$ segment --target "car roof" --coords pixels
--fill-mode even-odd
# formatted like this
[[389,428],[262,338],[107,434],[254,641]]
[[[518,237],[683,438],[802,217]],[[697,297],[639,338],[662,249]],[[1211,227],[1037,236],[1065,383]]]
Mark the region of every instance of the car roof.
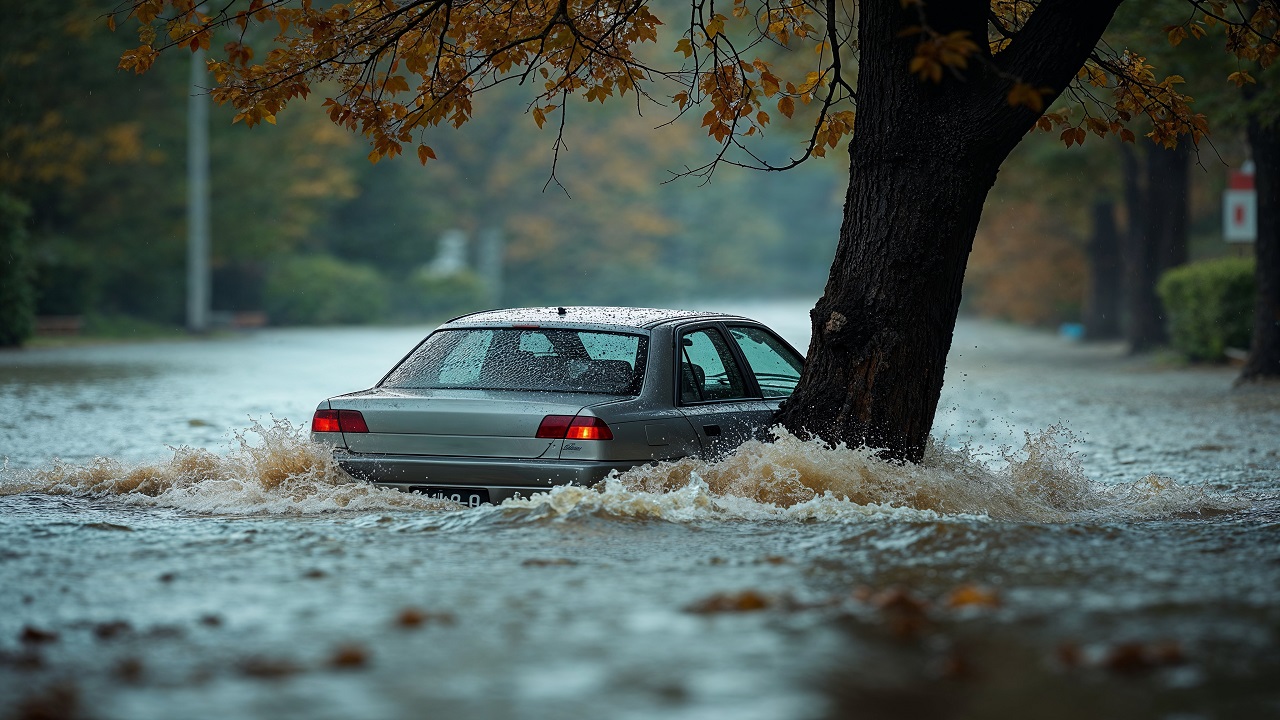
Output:
[[551,325],[616,327],[621,328],[648,329],[662,324],[685,320],[722,318],[748,320],[743,317],[712,312],[668,309],[594,306],[516,308],[478,312],[458,317],[446,323],[441,327],[466,327],[478,325],[504,325],[525,323]]

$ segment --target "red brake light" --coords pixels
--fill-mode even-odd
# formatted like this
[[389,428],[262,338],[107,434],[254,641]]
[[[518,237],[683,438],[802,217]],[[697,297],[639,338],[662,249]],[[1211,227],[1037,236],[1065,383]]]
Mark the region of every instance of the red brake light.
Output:
[[312,425],[312,432],[340,432],[339,413],[335,410],[317,409],[314,414]]
[[534,437],[548,439],[564,439],[567,432],[575,416],[563,415],[547,415],[542,421]]
[[313,417],[312,432],[332,432],[365,433],[369,432],[367,425],[361,413],[353,410],[317,409]]
[[345,433],[368,433],[369,429],[362,415],[359,411],[351,410],[340,410],[338,412],[340,429]]
[[607,423],[597,417],[587,417],[579,416],[574,419],[567,430],[566,439],[587,440],[610,440],[614,437]]
[[613,440],[613,435],[607,424],[599,418],[595,417],[560,415],[547,415],[542,421],[536,434],[536,438],[553,439],[592,440]]

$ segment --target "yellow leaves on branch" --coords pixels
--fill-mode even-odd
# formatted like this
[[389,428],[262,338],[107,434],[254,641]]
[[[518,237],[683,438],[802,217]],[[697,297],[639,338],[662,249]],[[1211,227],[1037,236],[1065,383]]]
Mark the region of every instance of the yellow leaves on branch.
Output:
[[[122,54],[120,67],[140,73],[149,70],[162,50],[175,47],[208,48],[215,32],[223,29],[232,38],[208,64],[216,85],[211,97],[236,108],[235,120],[249,125],[272,121],[291,100],[307,97],[314,83],[331,83],[337,90],[325,105],[334,124],[366,135],[372,147],[371,161],[396,156],[423,130],[443,124],[460,126],[471,118],[473,94],[510,77],[542,80],[530,110],[539,127],[555,108],[553,99],[572,94],[599,101],[635,90],[647,77],[634,51],[640,44],[656,41],[660,21],[642,0],[478,0],[466,3],[408,3],[385,0],[351,0],[345,3],[282,2],[255,0],[202,5],[190,0],[129,0],[127,18],[137,23],[141,45]],[[416,142],[420,162],[435,157],[429,145]],[[719,35],[726,18],[715,16],[709,26]],[[126,13],[110,14],[109,28]],[[255,49],[270,48],[263,58]]]
[[812,154],[824,158],[827,148],[835,148],[843,137],[853,132],[855,116],[854,111],[838,111],[830,113],[818,128]]
[[157,51],[148,45],[143,45],[124,52],[121,57],[118,68],[124,70],[133,69],[137,75],[147,72],[153,64],[158,55]]
[[1059,139],[1067,146],[1083,144],[1089,131],[1101,138],[1111,134],[1130,144],[1136,140],[1134,132],[1124,126],[1136,118],[1145,117],[1152,126],[1146,137],[1170,149],[1187,139],[1196,146],[1208,132],[1206,116],[1192,111],[1193,98],[1177,89],[1185,81],[1181,76],[1171,75],[1158,80],[1153,68],[1144,57],[1126,51],[1111,62],[1091,60],[1077,72],[1077,82],[1086,82],[1094,88],[1111,88],[1111,100],[1109,104],[1098,100],[1091,105],[1102,111],[1102,116],[1089,113],[1087,105],[1085,118],[1077,122],[1070,121],[1066,110],[1045,113],[1037,120],[1036,127],[1047,132],[1059,127]]
[[1227,77],[1228,81],[1234,83],[1237,87],[1241,87],[1246,84],[1252,84],[1256,83],[1256,79],[1254,78],[1246,71],[1241,70],[1232,73]]

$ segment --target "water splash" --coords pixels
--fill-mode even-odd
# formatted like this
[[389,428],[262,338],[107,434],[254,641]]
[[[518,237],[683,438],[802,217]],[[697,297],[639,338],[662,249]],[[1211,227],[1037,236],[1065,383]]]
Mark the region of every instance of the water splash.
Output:
[[523,508],[541,518],[587,513],[672,520],[713,519],[840,521],[879,516],[918,519],[958,516],[1037,522],[1144,519],[1245,509],[1249,504],[1238,497],[1152,475],[1130,483],[1106,484],[1090,480],[1083,472],[1079,455],[1070,450],[1075,438],[1058,425],[1034,435],[1028,434],[1022,450],[1001,449],[998,459],[983,459],[968,447],[948,448],[941,442],[931,442],[920,465],[882,460],[867,448],[831,447],[818,440],[802,440],[777,427],[772,442],[750,441],[717,463],[692,458],[636,468],[608,479],[594,489],[566,487],[525,500],[508,502],[504,507]]
[[102,456],[84,465],[54,459],[47,467],[25,470],[7,469],[0,473],[0,496],[35,493],[96,498],[109,496],[128,504],[173,508],[201,514],[310,514],[340,510],[361,511],[402,508],[435,510],[458,507],[454,504],[383,488],[354,480],[336,464],[328,447],[305,438],[305,428],[296,428],[286,420],[275,420],[267,427],[255,421],[250,428],[235,433],[231,447],[224,455],[185,446],[174,449],[172,458],[164,462],[131,464]]
[[[750,441],[717,463],[691,458],[635,468],[589,488],[571,486],[453,518],[467,525],[488,522],[525,522],[587,516],[679,522],[729,520],[768,521],[853,521],[875,517],[916,520],[957,517],[1036,522],[1132,520],[1241,510],[1249,506],[1245,499],[1152,475],[1131,483],[1106,484],[1090,480],[1083,471],[1070,434],[1057,426],[1027,437],[1021,450],[1002,449],[995,458],[932,441],[920,465],[885,461],[866,448],[831,447],[817,440],[802,440],[779,428],[771,442]],[[0,495],[36,493],[115,498],[126,503],[218,514],[310,514],[337,511],[458,510],[460,506],[355,481],[340,469],[325,445],[311,442],[302,429],[278,419],[269,426],[255,425],[237,434],[225,455],[182,446],[166,462],[132,465],[104,457],[80,466],[54,459],[47,468],[0,471]]]

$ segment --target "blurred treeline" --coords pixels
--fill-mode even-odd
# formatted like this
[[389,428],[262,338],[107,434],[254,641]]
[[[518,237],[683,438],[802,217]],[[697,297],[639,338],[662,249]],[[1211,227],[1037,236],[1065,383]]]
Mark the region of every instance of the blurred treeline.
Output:
[[[550,185],[556,122],[539,131],[515,94],[490,93],[478,100],[474,121],[461,131],[441,127],[431,140],[440,158],[425,168],[409,157],[369,164],[363,139],[336,127],[322,114],[323,87],[308,102],[283,112],[276,126],[233,126],[229,108],[211,108],[211,148],[213,308],[215,312],[267,311],[274,323],[295,323],[431,319],[485,305],[607,303],[671,305],[694,298],[817,295],[822,287],[837,238],[846,168],[842,154],[782,176],[722,168],[706,186],[691,178],[663,184],[688,163],[708,159],[713,152],[693,122],[656,130],[670,115],[652,111],[638,117],[632,101],[572,106],[563,150]],[[137,43],[127,32],[108,33],[101,15],[111,0],[83,0],[72,3],[18,3],[0,27],[0,193],[28,205],[28,239],[38,315],[137,318],[160,324],[181,325],[185,309],[187,124],[190,64],[184,53],[170,52],[145,76],[115,70],[120,51]],[[457,228],[471,240],[463,256],[471,269],[445,278],[429,270],[443,233]],[[501,297],[475,275],[484,236],[501,237]],[[776,142],[792,144],[797,140],[780,132]]]
[[[212,107],[213,310],[224,312],[264,311],[278,324],[430,319],[483,306],[586,303],[670,306],[707,298],[820,295],[838,235],[848,166],[843,151],[780,175],[721,167],[707,185],[694,178],[663,182],[715,155],[696,118],[654,130],[671,118],[671,110],[620,98],[605,104],[570,103],[565,141],[551,182],[558,114],[539,131],[516,93],[490,92],[477,99],[475,119],[461,131],[442,127],[429,138],[440,158],[423,168],[411,157],[369,164],[364,140],[332,125],[318,107],[326,92],[320,87],[310,100],[281,113],[278,125],[233,126],[229,108]],[[186,141],[190,65],[183,53],[169,53],[145,76],[115,70],[120,51],[137,43],[127,32],[109,33],[101,16],[112,0],[77,0],[70,3],[16,3],[0,28],[0,196],[10,225],[26,205],[26,255],[34,269],[35,301],[39,315],[81,315],[107,328],[115,317],[179,326],[185,309]],[[990,197],[968,267],[965,311],[1045,326],[1080,320],[1101,285],[1133,284],[1153,303],[1156,276],[1137,278],[1118,258],[1098,256],[1101,209],[1112,223],[1112,245],[1152,240],[1134,210],[1159,196],[1187,210],[1183,261],[1247,251],[1221,242],[1220,195],[1228,169],[1246,158],[1240,92],[1223,80],[1233,67],[1217,36],[1168,48],[1160,25],[1181,5],[1177,0],[1128,0],[1108,33],[1108,43],[1147,49],[1159,72],[1182,74],[1214,131],[1211,142],[1162,166],[1182,167],[1185,182],[1156,168],[1164,151],[1140,136],[1136,146],[1090,136],[1082,147],[1065,148],[1056,134],[1033,132],[1007,162]],[[444,278],[430,269],[444,234],[456,228],[471,240],[463,255],[470,269]],[[776,159],[797,151],[801,122],[789,130],[777,125],[757,150]],[[501,238],[501,295],[479,276],[486,236]],[[1112,315],[1140,314],[1129,301]],[[1108,261],[1114,274],[1098,275]]]
[[[1165,149],[1143,136],[1151,127],[1135,121],[1136,144],[1088,134],[1084,146],[1066,147],[1057,132],[1032,131],[1007,160],[987,201],[966,276],[964,307],[970,312],[1026,324],[1052,326],[1083,321],[1091,338],[1125,337],[1137,350],[1164,343],[1167,314],[1155,296],[1160,274],[1187,263],[1224,256],[1252,257],[1252,244],[1228,245],[1223,239],[1222,196],[1230,169],[1240,169],[1251,154],[1244,131],[1248,113],[1270,118],[1280,115],[1280,94],[1274,90],[1275,79],[1263,77],[1261,88],[1243,91],[1226,80],[1241,65],[1224,50],[1221,32],[1170,46],[1167,26],[1188,13],[1185,0],[1126,0],[1103,39],[1113,47],[1129,47],[1151,61],[1158,78],[1176,74],[1186,80],[1179,88],[1194,98],[1193,109],[1208,116],[1211,133],[1197,148],[1184,136],[1176,150]],[[1069,107],[1073,120],[1082,116],[1080,106],[1063,97],[1052,109]],[[1093,97],[1106,103],[1112,89],[1093,89]]]

